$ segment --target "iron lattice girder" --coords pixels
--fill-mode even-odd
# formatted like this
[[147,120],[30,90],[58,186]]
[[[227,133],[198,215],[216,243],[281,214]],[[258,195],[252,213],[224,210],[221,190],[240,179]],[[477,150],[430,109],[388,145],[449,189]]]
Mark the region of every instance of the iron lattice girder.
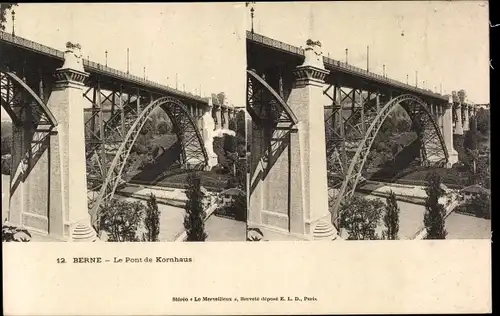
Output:
[[[345,198],[351,197],[354,193],[358,182],[361,176],[362,169],[378,131],[390,113],[396,106],[401,105],[405,109],[412,120],[412,125],[418,136],[421,142],[421,149],[423,158],[428,159],[432,158],[435,163],[443,163],[448,161],[448,155],[442,134],[427,106],[424,102],[415,96],[407,95],[400,95],[386,103],[372,120],[368,122],[369,126],[362,141],[357,144],[355,153],[349,161],[349,167],[345,174],[339,191],[336,195],[333,210],[336,215],[335,221],[339,215],[337,211]],[[335,151],[339,151],[336,147]]]
[[273,124],[287,125],[291,126],[296,125],[298,121],[295,115],[280,95],[260,76],[251,70],[247,70],[247,110],[254,121],[258,124],[265,122]]
[[107,176],[102,185],[98,196],[93,206],[91,214],[93,224],[98,218],[98,212],[101,205],[104,205],[112,199],[117,188],[121,181],[121,177],[131,150],[141,130],[155,108],[160,107],[164,110],[171,120],[174,126],[182,148],[181,155],[184,164],[190,165],[193,164],[195,169],[202,169],[208,164],[208,155],[204,146],[202,137],[193,119],[184,104],[177,99],[172,97],[162,97],[152,102],[144,108],[138,117],[130,127],[126,136],[117,151],[107,171]]
[[[47,148],[49,137],[57,125],[57,121],[48,107],[30,87],[13,72],[0,72],[0,101],[1,105],[10,116],[14,124],[14,129],[20,132],[21,138],[13,137],[12,140],[13,149],[10,185],[11,196],[21,181],[25,179]],[[29,141],[29,146],[26,147],[25,141]],[[25,133],[25,128],[31,133]],[[17,149],[22,151],[16,154]],[[29,139],[25,138],[30,134]]]

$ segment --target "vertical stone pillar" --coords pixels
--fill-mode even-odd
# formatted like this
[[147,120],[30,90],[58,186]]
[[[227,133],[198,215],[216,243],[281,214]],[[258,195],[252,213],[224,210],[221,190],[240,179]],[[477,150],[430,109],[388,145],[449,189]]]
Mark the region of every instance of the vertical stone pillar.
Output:
[[463,106],[464,113],[463,118],[463,131],[469,131],[470,127],[468,126],[470,125],[469,120],[469,108],[470,106],[466,103],[464,103]]
[[290,201],[291,206],[290,215],[290,229],[292,233],[303,234],[309,239],[322,239],[331,240],[337,238],[337,232],[331,222],[331,214],[328,207],[328,196],[326,154],[323,100],[323,91],[324,79],[329,72],[324,68],[320,42],[308,41],[305,51],[305,59],[303,64],[293,70],[296,80],[287,102],[299,121],[298,133],[292,134],[290,148],[292,152],[291,166]]
[[84,125],[84,107],[86,103],[83,96],[84,80],[90,75],[84,71],[79,44],[68,43],[64,56],[64,65],[55,71],[56,80],[51,94],[47,103],[58,123],[57,130],[50,138],[48,157],[49,174],[50,182],[48,204],[49,234],[71,241],[85,241],[89,242],[97,240],[96,233],[91,225],[87,204],[87,188],[85,146]]
[[221,105],[216,105],[214,106],[215,116],[215,130],[221,129],[222,127],[222,112]]
[[456,91],[452,91],[452,100],[454,104],[454,109],[456,117],[455,127],[454,130],[454,134],[461,135],[463,135],[462,118],[461,100],[460,100],[459,96]]
[[228,129],[229,127],[229,109],[226,107],[225,106],[222,110],[223,122],[224,124],[223,129]]
[[201,123],[202,127],[201,127],[203,142],[204,140],[204,145],[208,155],[208,164],[206,169],[210,171],[213,166],[217,165],[218,161],[217,156],[214,152],[213,147],[213,140],[215,127],[215,123],[212,114],[213,113],[212,106],[212,100],[209,98],[207,107],[201,119]]
[[448,104],[445,106],[443,118],[443,136],[449,157],[447,165],[449,169],[454,163],[458,162],[458,155],[457,151],[453,147],[453,118],[452,114],[453,108],[453,99],[450,95]]

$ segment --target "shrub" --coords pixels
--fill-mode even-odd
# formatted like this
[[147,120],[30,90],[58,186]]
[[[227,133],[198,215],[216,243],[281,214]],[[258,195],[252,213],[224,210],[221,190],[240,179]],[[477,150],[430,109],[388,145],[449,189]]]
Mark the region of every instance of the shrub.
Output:
[[14,226],[15,225],[4,224],[2,227],[2,241],[5,242],[28,242],[30,241],[32,237],[30,233],[26,229]]
[[347,231],[349,240],[373,240],[380,239],[376,233],[376,229],[380,220],[385,204],[379,199],[367,199],[357,196],[352,196],[340,209],[340,227],[345,229]]
[[139,241],[138,235],[138,231],[144,212],[144,205],[140,202],[130,202],[114,199],[109,204],[104,206],[99,212],[99,228],[108,234],[110,242],[130,242]]

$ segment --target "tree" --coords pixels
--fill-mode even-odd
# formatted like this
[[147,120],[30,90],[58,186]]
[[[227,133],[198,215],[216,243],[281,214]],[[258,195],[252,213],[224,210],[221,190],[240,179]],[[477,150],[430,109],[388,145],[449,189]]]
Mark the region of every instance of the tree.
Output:
[[170,127],[167,121],[159,121],[157,125],[157,131],[159,135],[164,135],[170,132]]
[[441,187],[441,178],[437,173],[433,172],[427,176],[427,185],[426,189],[427,197],[425,204],[424,225],[426,229],[427,233],[426,239],[445,239],[447,234],[445,227],[445,210],[443,205],[439,203],[439,198],[444,195],[444,191]]
[[152,120],[148,119],[147,119],[142,128],[140,131],[140,134],[145,135],[149,135],[153,132],[154,126]]
[[115,242],[130,242],[139,241],[137,233],[144,211],[144,205],[140,202],[129,202],[115,199],[103,207],[99,213],[99,230],[105,231],[109,237],[108,241]]
[[245,139],[246,135],[246,124],[245,111],[243,110],[241,110],[236,113],[236,122],[237,126],[236,131],[236,135]]
[[231,130],[236,132],[237,122],[236,124],[236,120],[234,117],[230,119],[228,123],[228,128]]
[[476,118],[477,128],[480,133],[484,135],[488,134],[490,130],[490,111],[488,110],[483,109],[479,109],[476,114]]
[[385,204],[379,199],[368,199],[358,196],[352,196],[340,209],[340,227],[345,229],[348,234],[348,240],[374,240],[379,239],[376,233],[376,229],[380,220]]
[[469,212],[474,214],[478,217],[486,219],[491,219],[491,196],[485,192],[481,192],[477,194],[467,203],[467,207],[469,210]]
[[7,11],[12,10],[13,10],[12,6],[17,6],[17,3],[1,3],[0,6],[0,30],[5,31],[5,26],[6,20],[7,22],[6,15]]
[[391,191],[389,195],[386,199],[386,205],[385,209],[386,211],[383,218],[386,229],[383,234],[384,239],[393,240],[398,240],[399,224],[399,214],[400,212],[394,192]]
[[234,153],[236,150],[236,139],[234,136],[226,134],[223,138],[223,149],[226,155],[229,153]]
[[190,174],[187,179],[188,183],[188,188],[186,191],[187,198],[188,200],[185,207],[184,227],[187,234],[186,241],[205,241],[207,237],[204,225],[206,214],[202,206],[203,193],[201,191],[201,180],[199,174]]
[[241,221],[246,222],[247,220],[247,198],[246,194],[241,193],[235,197],[232,204],[233,212],[235,215],[235,219]]
[[155,195],[151,193],[149,198],[147,202],[147,206],[145,212],[144,224],[146,231],[143,235],[143,241],[151,242],[155,242],[159,241],[160,225],[160,212],[157,204]]
[[11,154],[12,140],[12,135],[2,135],[1,138],[1,155]]

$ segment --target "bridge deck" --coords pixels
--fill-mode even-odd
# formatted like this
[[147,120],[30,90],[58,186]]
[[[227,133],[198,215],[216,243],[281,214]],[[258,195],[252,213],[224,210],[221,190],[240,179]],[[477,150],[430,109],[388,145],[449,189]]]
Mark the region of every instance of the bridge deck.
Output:
[[[433,99],[437,101],[448,101],[448,97],[431,91],[414,87],[390,78],[384,77],[383,76],[337,60],[324,56],[325,68],[335,73],[344,75],[345,77],[349,77],[350,81],[354,79],[361,80],[367,84],[374,86],[384,87],[406,93],[415,94],[424,97]],[[289,61],[302,61],[304,57],[304,49],[252,32],[247,31],[247,46],[259,46],[261,51],[257,52],[262,55],[266,55],[265,61],[260,60],[256,63],[264,62],[269,65],[274,64],[283,64]],[[252,56],[247,56],[248,64],[252,63]]]
[[[134,75],[91,61],[87,59],[83,59],[84,69],[92,75],[97,75],[105,81],[111,81],[116,84],[123,84],[128,86],[132,85],[137,89],[155,92],[163,95],[165,94],[200,103],[207,104],[207,99],[163,85],[141,77]],[[58,50],[51,47],[40,44],[33,41],[4,32],[0,30],[0,44],[22,50],[30,51],[40,56],[47,57],[55,61],[59,61],[61,66],[64,58],[64,52]],[[104,90],[107,87],[103,86]]]

